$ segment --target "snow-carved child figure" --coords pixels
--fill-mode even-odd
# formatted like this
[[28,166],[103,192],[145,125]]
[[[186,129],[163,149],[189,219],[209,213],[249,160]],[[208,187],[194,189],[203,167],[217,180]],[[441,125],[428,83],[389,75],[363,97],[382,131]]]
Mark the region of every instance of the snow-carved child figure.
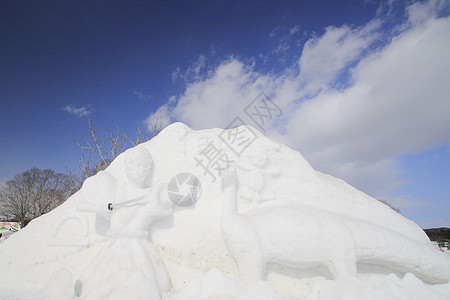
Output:
[[110,222],[110,228],[105,235],[110,238],[100,251],[79,277],[74,286],[75,296],[86,299],[161,299],[160,293],[169,291],[171,284],[166,269],[157,251],[149,239],[149,227],[151,223],[165,216],[172,214],[172,207],[169,200],[164,199],[163,186],[150,188],[152,168],[152,159],[148,150],[143,147],[136,147],[126,152],[125,165],[125,171],[127,178],[127,182],[121,185],[118,180],[106,171],[99,173],[96,182],[96,188],[91,193],[90,197],[79,204],[78,209],[84,211],[93,211],[102,215],[109,214]]
[[275,199],[273,195],[266,193],[264,190],[268,180],[269,179],[280,176],[281,171],[275,167],[271,167],[269,157],[264,149],[254,149],[256,150],[249,151],[245,159],[241,159],[237,165],[240,170],[242,175],[239,179],[240,189],[238,192],[241,197],[253,203],[258,204]]

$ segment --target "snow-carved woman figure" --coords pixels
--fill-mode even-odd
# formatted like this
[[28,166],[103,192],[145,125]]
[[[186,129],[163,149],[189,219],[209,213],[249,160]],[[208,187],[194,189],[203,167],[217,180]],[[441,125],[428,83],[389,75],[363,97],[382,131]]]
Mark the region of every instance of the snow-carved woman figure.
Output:
[[75,283],[75,295],[84,299],[161,299],[160,292],[168,292],[171,286],[170,280],[164,265],[157,251],[149,239],[149,227],[151,223],[165,216],[172,214],[172,207],[169,200],[165,202],[162,186],[149,188],[151,180],[152,166],[152,159],[150,153],[143,146],[127,151],[125,161],[125,171],[128,181],[121,186],[116,178],[106,171],[101,172],[98,176],[96,187],[92,192],[89,199],[85,199],[77,208],[83,211],[92,211],[102,214],[109,213],[110,221],[110,228],[106,234],[109,239],[103,248],[83,272]]

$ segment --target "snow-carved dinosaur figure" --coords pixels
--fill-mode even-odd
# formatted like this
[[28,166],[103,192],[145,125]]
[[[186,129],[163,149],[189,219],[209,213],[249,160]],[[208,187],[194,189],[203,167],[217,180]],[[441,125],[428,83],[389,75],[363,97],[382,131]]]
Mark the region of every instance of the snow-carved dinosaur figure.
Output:
[[237,264],[241,279],[258,280],[265,280],[267,263],[272,262],[298,268],[320,266],[326,266],[335,279],[340,279],[357,275],[357,262],[386,266],[401,272],[410,272],[429,283],[447,283],[450,279],[450,257],[436,250],[432,245],[419,242],[387,228],[358,218],[342,215],[306,205],[277,200],[268,202],[244,214],[237,213],[237,179],[236,172],[222,174],[222,187],[225,195],[221,218],[221,230],[226,247]]

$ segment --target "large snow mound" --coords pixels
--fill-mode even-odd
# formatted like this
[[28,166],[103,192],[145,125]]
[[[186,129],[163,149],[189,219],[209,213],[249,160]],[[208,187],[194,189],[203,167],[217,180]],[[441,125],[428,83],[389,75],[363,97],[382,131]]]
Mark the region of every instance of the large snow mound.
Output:
[[[150,225],[149,236],[164,264],[172,285],[170,292],[162,296],[166,299],[281,299],[289,298],[308,299],[386,299],[391,298],[402,299],[447,299],[450,294],[450,258],[435,249],[421,228],[383,204],[349,185],[342,180],[315,171],[299,153],[266,137],[255,129],[247,126],[227,131],[221,129],[193,130],[180,122],[169,126],[149,142],[138,146],[147,149],[153,160],[152,186],[168,184],[178,174],[193,174],[201,185],[201,194],[194,206],[182,205],[174,206],[173,213]],[[98,179],[106,174],[120,184],[127,181],[125,167],[128,150],[115,159],[107,170],[87,180],[82,189],[55,210],[33,221],[25,228],[0,245],[0,269],[4,275],[0,283],[0,299],[45,299],[72,298],[76,280],[108,243],[107,229],[112,225],[100,213],[81,211],[78,204],[99,188]],[[226,167],[235,169],[239,187],[236,196],[236,212],[243,224],[257,230],[261,239],[292,237],[296,242],[295,247],[317,251],[323,257],[315,258],[306,256],[297,263],[268,258],[263,279],[256,280],[243,278],[241,264],[235,262],[237,254],[232,249],[237,244],[224,236],[224,219],[222,211],[226,196],[222,181]],[[344,266],[337,266],[351,261],[358,275],[350,273],[341,277]],[[271,246],[275,251],[289,253],[289,245]],[[122,223],[132,222],[133,216],[123,216]],[[236,135],[247,130],[251,133],[242,139]],[[119,289],[134,288],[130,283],[119,285]],[[349,251],[355,255],[345,257]],[[239,233],[240,239],[248,237]]]

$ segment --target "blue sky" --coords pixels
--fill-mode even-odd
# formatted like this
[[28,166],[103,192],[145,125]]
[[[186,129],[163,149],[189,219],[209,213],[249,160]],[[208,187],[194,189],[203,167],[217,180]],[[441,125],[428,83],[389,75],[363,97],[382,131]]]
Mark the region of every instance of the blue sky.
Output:
[[404,215],[424,227],[450,226],[450,84],[450,38],[449,1],[370,1],[366,0],[326,1],[7,1],[0,2],[0,141],[0,183],[32,167],[47,168],[63,171],[64,165],[74,169],[81,154],[74,143],[87,135],[87,118],[91,118],[101,132],[116,125],[129,132],[141,121],[150,122],[159,116],[166,122],[181,121],[195,129],[226,126],[262,91],[282,108],[284,115],[265,132],[273,138],[301,152],[316,169],[343,179],[372,196],[384,199],[399,207]]

